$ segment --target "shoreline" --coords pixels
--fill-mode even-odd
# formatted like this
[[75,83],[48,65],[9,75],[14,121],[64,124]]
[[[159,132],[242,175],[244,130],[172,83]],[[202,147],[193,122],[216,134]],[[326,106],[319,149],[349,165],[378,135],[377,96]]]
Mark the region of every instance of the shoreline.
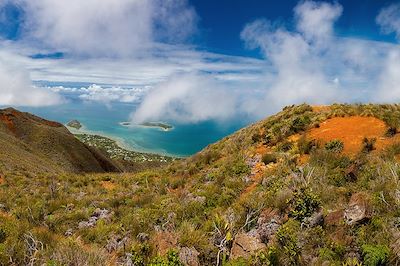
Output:
[[139,149],[132,147],[133,146],[128,144],[121,138],[117,137],[108,135],[102,132],[94,131],[92,131],[86,128],[84,124],[82,124],[82,126],[79,130],[75,128],[68,126],[65,123],[64,125],[68,130],[71,133],[75,136],[76,135],[85,135],[98,136],[104,138],[106,138],[115,142],[117,146],[130,152],[140,153],[144,154],[162,156],[181,159],[184,158],[189,157],[180,155],[170,154],[166,152],[162,152],[152,151],[144,149]]

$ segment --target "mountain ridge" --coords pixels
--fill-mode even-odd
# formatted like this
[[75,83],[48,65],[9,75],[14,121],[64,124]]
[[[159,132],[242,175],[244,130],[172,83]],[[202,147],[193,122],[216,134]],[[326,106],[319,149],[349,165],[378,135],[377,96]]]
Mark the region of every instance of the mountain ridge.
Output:
[[[167,167],[123,174],[104,173],[68,174],[30,178],[21,173],[10,173],[4,176],[0,185],[0,262],[6,263],[11,256],[16,264],[24,264],[32,260],[42,263],[93,265],[297,265],[393,265],[400,263],[400,178],[400,133],[400,105],[348,104],[335,104],[321,108],[304,104],[285,107],[282,111],[238,131],[207,147],[191,157],[171,162]],[[36,253],[30,253],[26,244],[39,243]],[[8,246],[17,247],[9,251]]]

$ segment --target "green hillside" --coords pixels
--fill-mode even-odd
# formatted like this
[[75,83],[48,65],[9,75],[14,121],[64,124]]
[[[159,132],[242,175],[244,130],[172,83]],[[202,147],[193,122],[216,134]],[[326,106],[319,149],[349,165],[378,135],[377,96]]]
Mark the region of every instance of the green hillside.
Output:
[[[400,137],[397,131],[400,125],[400,105],[338,105],[314,107],[305,104],[287,107],[277,114],[241,130],[208,147],[190,158],[174,161],[164,168],[147,170],[137,173],[91,173],[81,174],[64,172],[59,174],[47,170],[46,158],[37,161],[37,165],[29,165],[32,147],[37,148],[32,140],[13,146],[20,151],[21,163],[14,167],[22,167],[26,171],[8,171],[0,177],[0,264],[9,265],[256,265],[395,265],[400,263]],[[6,160],[8,152],[2,150],[0,160],[2,168],[12,164],[12,159]],[[41,140],[42,151],[52,147]],[[1,142],[8,143],[7,139],[0,135]],[[39,174],[30,176],[31,169]]]

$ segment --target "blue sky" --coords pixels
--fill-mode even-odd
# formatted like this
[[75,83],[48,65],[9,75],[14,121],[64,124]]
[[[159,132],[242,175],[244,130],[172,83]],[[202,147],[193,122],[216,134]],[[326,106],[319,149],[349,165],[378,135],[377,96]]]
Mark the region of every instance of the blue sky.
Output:
[[115,102],[135,102],[140,107],[131,114],[132,120],[141,120],[171,118],[191,123],[207,120],[231,118],[240,113],[261,117],[286,105],[304,102],[323,104],[335,102],[392,102],[400,100],[400,2],[380,0],[329,1],[197,0],[88,0],[83,2],[79,0],[58,1],[52,0],[0,0],[0,105],[35,106],[58,104],[73,99],[111,104]]

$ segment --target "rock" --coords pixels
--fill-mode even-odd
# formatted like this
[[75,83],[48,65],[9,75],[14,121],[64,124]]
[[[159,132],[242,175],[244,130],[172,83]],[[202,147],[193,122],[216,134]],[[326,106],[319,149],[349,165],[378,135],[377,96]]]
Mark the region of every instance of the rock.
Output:
[[260,239],[263,243],[268,243],[272,238],[275,234],[279,228],[281,224],[281,220],[277,210],[274,210],[270,208],[265,210],[261,213],[261,214],[257,222],[257,232]]
[[1,203],[0,204],[0,211],[5,211],[3,212],[7,211],[7,209],[6,205],[5,205]]
[[190,202],[197,202],[201,204],[204,204],[206,201],[206,197],[202,196],[192,195],[194,194],[190,193],[186,196],[186,200]]
[[262,158],[263,157],[259,154],[257,154],[253,157],[248,157],[246,160],[246,164],[250,167],[252,168],[256,166],[257,164],[261,162]]
[[128,242],[129,238],[126,236],[125,237],[117,236],[113,235],[107,242],[105,249],[110,253],[114,251],[116,251],[122,247]]
[[193,247],[189,248],[190,247],[184,247],[180,249],[179,254],[180,261],[186,266],[199,266],[200,264],[198,257],[200,253]]
[[70,228],[63,234],[67,237],[74,235],[73,234],[73,230],[74,229]]
[[148,241],[149,239],[149,235],[146,233],[142,233],[144,232],[140,233],[137,235],[137,237],[138,241],[143,242],[141,243]]
[[110,217],[110,211],[106,209],[103,209],[97,208],[94,212],[92,216],[93,217],[97,217],[97,219],[106,219]]
[[93,213],[91,217],[87,220],[89,221],[83,221],[79,222],[78,227],[80,229],[89,227],[93,227],[96,225],[97,221],[101,219],[105,219],[108,220],[113,214],[113,213],[106,209],[103,209],[97,208]]
[[348,207],[344,212],[344,218],[345,222],[349,225],[353,225],[361,222],[369,218],[370,218],[369,207],[368,203],[367,198],[364,194],[360,193],[356,193],[354,194],[353,194],[349,202]]
[[238,233],[235,238],[232,247],[230,257],[231,259],[235,259],[240,257],[247,258],[254,254],[258,251],[266,248],[266,244],[262,243],[259,237],[257,231],[253,230],[247,233]]
[[323,213],[321,210],[320,212],[316,212],[309,217],[305,218],[304,221],[304,225],[308,226],[309,227],[314,227],[318,225],[322,225],[324,221],[324,218]]
[[343,210],[338,210],[328,213],[324,220],[324,224],[330,226],[336,226],[340,225],[340,224],[343,219],[344,214]]

